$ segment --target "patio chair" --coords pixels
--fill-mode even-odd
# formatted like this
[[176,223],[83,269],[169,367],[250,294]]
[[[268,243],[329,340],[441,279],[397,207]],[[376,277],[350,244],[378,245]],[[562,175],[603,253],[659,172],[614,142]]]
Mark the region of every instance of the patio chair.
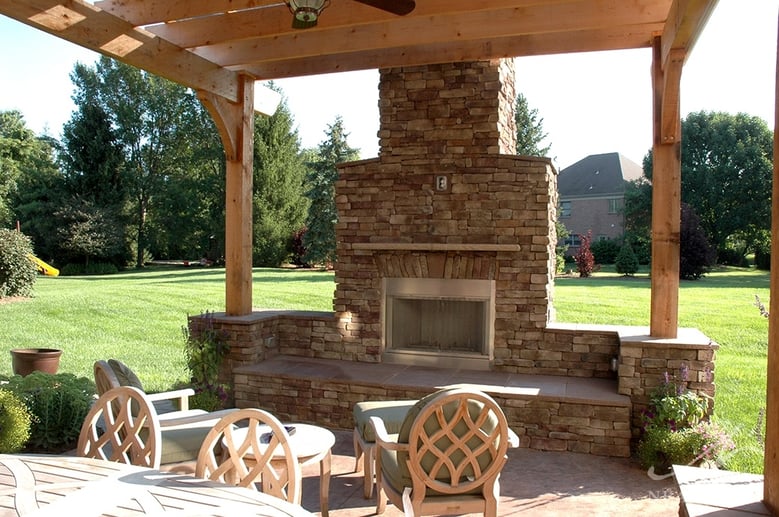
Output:
[[[301,467],[291,445],[288,432],[279,420],[271,414],[261,409],[249,408],[239,410],[221,419],[206,437],[200,450],[197,461],[195,476],[239,486],[257,489],[256,483],[260,481],[263,492],[299,505],[301,501],[302,487]],[[283,461],[277,461],[279,448],[283,453]],[[235,431],[241,427],[240,433]]]
[[[97,389],[99,395],[112,388],[120,386],[133,386],[145,392],[142,383],[135,373],[130,368],[120,361],[113,359],[107,361],[99,360],[94,363],[94,376]],[[146,395],[154,404],[158,415],[171,415],[166,418],[176,418],[182,416],[189,416],[206,412],[201,410],[189,410],[189,397],[194,395],[194,390],[189,388]]]
[[138,388],[123,386],[108,390],[100,396],[87,415],[81,429],[76,451],[79,456],[114,461],[153,468],[159,468],[161,459],[161,435],[156,413],[148,397]]
[[356,403],[353,408],[353,417],[355,425],[353,432],[353,443],[355,458],[355,472],[363,471],[364,495],[366,499],[371,498],[374,484],[375,464],[375,435],[369,419],[374,416],[381,418],[386,430],[390,435],[397,434],[409,410],[417,403],[417,399],[411,400],[373,401],[365,401]]
[[384,512],[387,498],[408,515],[479,513],[492,517],[497,515],[500,473],[507,459],[506,451],[513,438],[502,410],[492,398],[481,392],[463,388],[451,388],[438,391],[421,399],[407,414],[396,441],[391,440],[380,417],[370,418],[376,437],[376,457],[377,515]]
[[[196,461],[203,440],[211,429],[222,417],[237,411],[233,408],[212,412],[188,409],[188,397],[195,393],[191,388],[154,394],[146,394],[147,399],[154,403],[169,402],[178,398],[180,409],[171,411],[169,406],[163,406],[163,414],[155,403],[155,413],[161,433],[161,465],[179,464]],[[99,395],[115,387],[126,385],[142,390],[142,386],[136,375],[125,364],[112,359],[107,361],[97,361],[94,365],[94,375]],[[192,470],[183,465],[182,470]]]

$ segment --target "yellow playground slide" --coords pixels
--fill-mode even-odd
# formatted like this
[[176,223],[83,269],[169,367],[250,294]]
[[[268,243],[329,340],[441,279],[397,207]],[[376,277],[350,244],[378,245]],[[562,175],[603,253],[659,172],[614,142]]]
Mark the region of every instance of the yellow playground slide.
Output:
[[29,254],[28,257],[36,266],[39,272],[45,275],[50,276],[59,276],[59,270],[50,265],[31,254]]

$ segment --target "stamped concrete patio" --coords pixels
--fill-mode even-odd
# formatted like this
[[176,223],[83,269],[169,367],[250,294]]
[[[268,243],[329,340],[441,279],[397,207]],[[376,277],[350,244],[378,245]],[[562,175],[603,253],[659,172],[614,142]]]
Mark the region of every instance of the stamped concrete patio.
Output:
[[[590,516],[639,515],[643,517],[678,515],[679,499],[673,478],[654,482],[633,460],[622,458],[610,458],[580,453],[539,451],[522,448],[509,451],[509,459],[501,477],[501,500],[498,515],[561,516],[586,515]],[[336,444],[333,450],[332,475],[330,489],[329,514],[333,517],[353,517],[371,515],[375,513],[375,499],[363,499],[361,473],[353,473],[354,461],[350,431],[336,431]],[[303,506],[310,511],[319,513],[319,467],[314,465],[304,468]],[[403,512],[388,503],[385,515],[391,517],[403,516]]]

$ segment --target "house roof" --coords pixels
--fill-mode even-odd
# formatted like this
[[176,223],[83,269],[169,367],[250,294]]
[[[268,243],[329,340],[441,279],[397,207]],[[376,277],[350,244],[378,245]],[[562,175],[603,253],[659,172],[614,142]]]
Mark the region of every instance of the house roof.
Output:
[[0,13],[69,41],[192,88],[217,95],[237,103],[241,75],[260,80],[355,70],[574,52],[651,48],[658,37],[660,62],[664,64],[672,53],[688,55],[718,0],[482,0],[417,0],[414,10],[402,16],[366,4],[393,5],[373,0],[332,0],[314,28],[292,29],[292,15],[283,0],[67,0],[2,0]]
[[625,182],[640,178],[643,174],[642,167],[624,156],[616,152],[590,155],[567,167],[560,172],[558,178],[558,191],[561,198],[592,197],[599,197],[625,193]]

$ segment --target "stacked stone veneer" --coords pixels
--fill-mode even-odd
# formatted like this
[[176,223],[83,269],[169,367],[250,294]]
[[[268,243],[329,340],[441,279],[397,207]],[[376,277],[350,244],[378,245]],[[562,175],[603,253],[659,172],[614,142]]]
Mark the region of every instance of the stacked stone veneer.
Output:
[[[278,355],[372,363],[382,363],[382,277],[484,279],[495,280],[496,298],[492,368],[496,372],[616,379],[614,390],[630,401],[627,408],[593,400],[591,404],[517,396],[501,396],[514,429],[531,437],[529,447],[625,456],[625,426],[631,427],[634,438],[640,428],[640,413],[666,372],[678,376],[681,368],[689,369],[690,389],[712,394],[715,344],[698,335],[672,340],[655,340],[634,329],[552,324],[556,202],[556,172],[548,159],[512,155],[515,144],[513,67],[510,60],[382,70],[380,88],[380,157],[341,165],[335,195],[338,212],[334,312],[260,311],[232,318],[218,313],[189,319],[193,336],[210,325],[224,331],[231,348],[220,373],[223,381],[234,385],[237,406],[265,406],[285,417],[350,428],[352,405],[356,400],[398,398],[419,391],[313,378],[305,373],[280,377],[251,367]],[[609,369],[613,358],[618,358],[618,373]],[[446,179],[445,189],[436,188],[440,176]]]

